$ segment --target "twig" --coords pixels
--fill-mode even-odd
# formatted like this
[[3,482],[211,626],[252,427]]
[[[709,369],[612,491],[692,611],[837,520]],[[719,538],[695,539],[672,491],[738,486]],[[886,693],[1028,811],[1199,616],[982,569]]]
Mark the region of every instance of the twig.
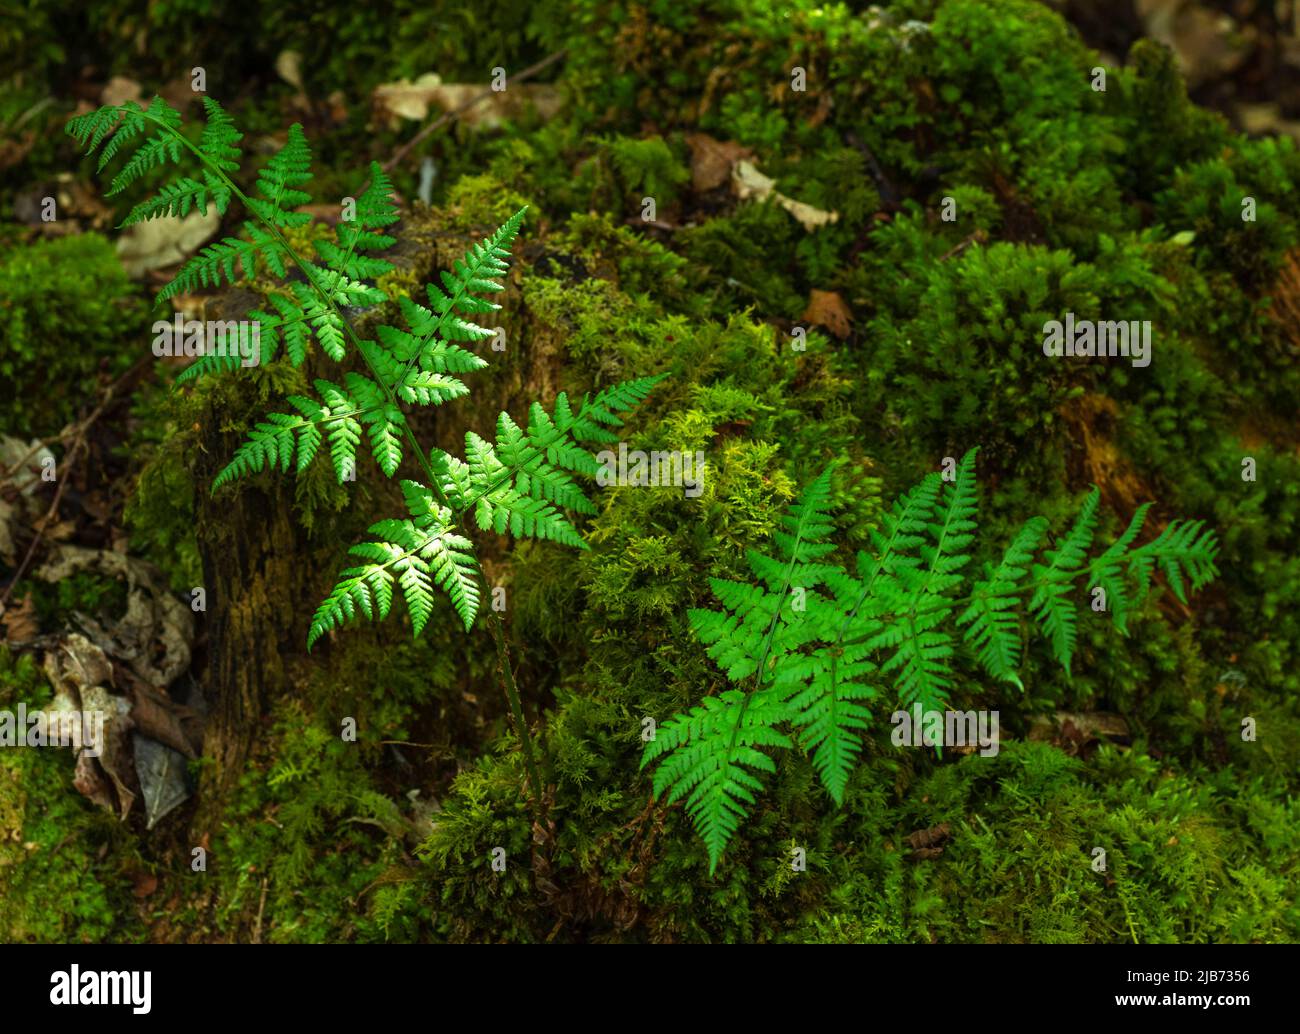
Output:
[[[495,91],[488,88],[444,114],[421,130],[409,141],[400,147],[382,167],[386,173],[402,162],[411,150],[438,129],[457,118],[466,111],[492,96]],[[567,54],[565,48],[553,53],[518,73],[509,77],[510,81],[519,82],[533,77]]]
[[943,261],[960,253],[974,243],[983,243],[988,238],[984,231],[977,229],[940,257],[938,261]]
[[261,937],[262,923],[268,887],[268,880],[264,877],[262,881],[262,885],[258,911],[253,932],[252,943],[257,944],[261,944]]
[[888,177],[872,151],[856,133],[849,131],[843,136],[848,143],[862,154],[868,164],[868,168],[883,202],[887,208],[897,208],[901,201],[901,194]]

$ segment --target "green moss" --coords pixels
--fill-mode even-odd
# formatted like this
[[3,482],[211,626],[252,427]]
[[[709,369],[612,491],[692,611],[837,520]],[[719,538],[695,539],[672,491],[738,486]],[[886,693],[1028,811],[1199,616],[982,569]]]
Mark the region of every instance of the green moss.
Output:
[[[107,239],[94,233],[45,240],[10,250],[0,256],[0,402],[4,415],[3,431],[24,437],[52,435],[68,424],[95,395],[100,371],[111,377],[124,371],[139,352],[124,346],[124,336],[134,327],[143,335],[143,308]],[[16,394],[19,384],[43,384],[40,400]]]

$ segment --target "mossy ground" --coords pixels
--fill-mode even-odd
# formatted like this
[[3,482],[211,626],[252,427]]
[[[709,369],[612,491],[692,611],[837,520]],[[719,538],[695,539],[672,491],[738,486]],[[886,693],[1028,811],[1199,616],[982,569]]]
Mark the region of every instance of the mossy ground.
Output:
[[[497,565],[534,730],[548,757],[550,823],[536,826],[524,799],[522,757],[494,687],[491,639],[440,621],[416,644],[399,624],[351,633],[324,653],[292,658],[294,693],[275,704],[205,875],[192,873],[183,815],[148,836],[97,811],[74,792],[66,752],[0,752],[0,939],[1057,942],[1295,941],[1300,935],[1297,773],[1300,769],[1300,456],[1294,419],[1300,379],[1285,327],[1269,313],[1287,253],[1300,244],[1300,157],[1286,140],[1247,139],[1188,103],[1168,52],[1141,42],[1099,93],[1089,86],[1096,60],[1055,12],[1026,0],[908,0],[883,10],[739,0],[706,14],[674,4],[548,4],[430,59],[447,80],[481,80],[498,61],[526,63],[565,41],[560,116],[479,134],[457,125],[429,144],[439,163],[433,219],[450,233],[481,233],[527,202],[518,301],[504,314],[561,357],[561,387],[578,393],[635,375],[670,374],[624,433],[630,448],[706,450],[710,470],[700,499],[669,489],[606,489],[582,554],[528,543],[502,552]],[[1121,530],[1137,503],[1207,520],[1221,537],[1221,580],[1186,610],[1165,593],[1146,602],[1125,639],[1103,617],[1084,613],[1072,679],[1035,646],[1025,660],[1023,696],[970,678],[957,691],[963,706],[1000,709],[1007,742],[995,759],[895,750],[882,719],[841,809],[831,806],[806,758],[790,756],[714,876],[682,812],[653,804],[639,763],[643,717],[666,719],[722,685],[684,615],[707,599],[709,577],[741,575],[745,547],[763,545],[796,491],[834,457],[840,541],[857,549],[895,492],[979,444],[986,542],[1040,512],[1059,524],[1091,481],[1101,485],[1109,533]],[[187,440],[192,401],[143,390],[130,429],[132,542],[185,588],[198,573]],[[393,58],[440,5],[368,16],[286,6],[231,69],[297,46],[313,93],[345,85],[358,101],[375,83],[428,70]],[[36,277],[55,310],[95,326],[95,362],[120,362],[128,286],[106,267],[107,245],[90,237],[11,251],[0,274],[42,261],[77,274]],[[787,196],[840,213],[837,223],[809,233],[781,207],[692,189],[688,133],[738,141]],[[1068,311],[1154,321],[1157,339],[1151,367],[1043,360],[1041,324]],[[368,135],[360,102],[342,126],[316,137],[325,197],[351,189],[349,173],[392,151],[393,134]],[[1121,713],[1132,742],[1077,750],[1027,739],[1032,718],[1056,710]],[[838,292],[853,315],[847,338],[813,328],[803,352],[790,346],[812,289]],[[283,128],[288,87],[233,97],[211,88],[247,126]],[[26,656],[0,663],[0,703],[49,693]],[[164,43],[190,33],[182,3],[157,25],[146,60],[161,82],[173,73]],[[906,837],[947,822],[942,853],[916,858]],[[346,500],[305,487],[299,516],[336,512]],[[44,47],[28,78],[56,75],[62,59]],[[67,386],[88,375],[80,363],[40,376]],[[28,160],[71,169],[71,154],[54,147]],[[18,361],[44,356],[21,321]],[[140,871],[161,881],[150,897],[131,895]],[[658,227],[639,220],[644,195],[656,197]],[[808,91],[787,89],[792,65],[807,68]],[[405,197],[415,196],[414,163],[396,176]],[[41,433],[18,408],[7,431]],[[271,394],[294,375],[263,370]],[[790,870],[794,846],[807,850],[807,872]],[[358,721],[357,743],[339,738],[346,717]],[[1241,741],[1245,716],[1257,720],[1258,740]],[[1257,481],[1241,480],[1243,458],[1257,461]],[[1241,220],[1242,198],[1258,202],[1254,222]]]

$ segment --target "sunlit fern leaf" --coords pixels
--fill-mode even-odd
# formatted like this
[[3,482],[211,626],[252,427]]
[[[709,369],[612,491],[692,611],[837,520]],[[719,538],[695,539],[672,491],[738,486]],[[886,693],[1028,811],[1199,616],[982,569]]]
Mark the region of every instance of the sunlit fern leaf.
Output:
[[311,195],[300,188],[314,177],[310,170],[312,154],[300,124],[295,123],[289,127],[285,145],[268,161],[259,174],[255,188],[262,198],[249,198],[250,207],[267,222],[284,228],[304,225],[311,220],[310,214],[296,212],[291,210],[311,202]]
[[370,168],[370,184],[356,201],[355,211],[349,220],[346,212],[335,228],[337,242],[317,241],[316,250],[330,268],[354,280],[362,280],[380,276],[392,270],[392,263],[364,253],[384,250],[396,243],[393,237],[373,231],[398,221],[399,215],[392,196],[394,187],[377,162],[372,162]]
[[710,872],[714,871],[726,846],[762,784],[753,771],[773,772],[776,764],[760,747],[789,747],[793,741],[774,726],[791,720],[796,711],[786,702],[799,687],[797,678],[785,678],[783,661],[799,638],[790,589],[801,566],[826,554],[825,539],[834,528],[829,516],[831,467],[810,484],[784,517],[774,539],[786,573],[773,589],[716,578],[711,584],[724,611],[692,610],[688,616],[697,635],[734,684],[754,679],[751,691],[729,690],[663,725],[645,748],[641,766],[663,757],[654,779],[656,795],[667,790],[669,803],[685,797],[687,809],[709,852]]
[[416,636],[422,632],[434,610],[435,588],[444,591],[467,631],[472,625],[479,607],[478,573],[471,542],[453,530],[450,511],[436,503],[425,486],[409,481],[402,484],[410,518],[378,521],[368,530],[379,539],[354,546],[349,552],[367,562],[344,570],[332,591],[316,610],[308,637],[308,649],[325,633],[358,618],[381,619],[388,614],[394,581],[406,602]]

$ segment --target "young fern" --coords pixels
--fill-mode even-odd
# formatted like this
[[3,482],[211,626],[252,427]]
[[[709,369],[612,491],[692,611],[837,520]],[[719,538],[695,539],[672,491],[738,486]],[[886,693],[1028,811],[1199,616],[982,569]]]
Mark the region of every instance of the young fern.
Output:
[[1022,652],[1021,598],[1029,594],[1027,610],[1068,675],[1075,650],[1077,586],[1102,589],[1116,625],[1127,635],[1126,617],[1149,589],[1153,571],[1159,566],[1176,597],[1185,602],[1184,580],[1196,591],[1217,576],[1215,536],[1198,521],[1172,521],[1152,542],[1133,548],[1149,506],[1139,508],[1123,535],[1091,562],[1086,557],[1096,524],[1100,493],[1094,486],[1069,533],[1036,564],[1033,558],[1047,534],[1048,522],[1037,516],[1022,526],[996,567],[990,564],[962,597],[977,526],[975,449],[964,457],[951,484],[934,472],[897,500],[872,536],[874,550],[857,555],[856,575],[823,560],[831,552],[830,467],[809,485],[775,534],[775,556],[749,549],[746,557],[756,582],[710,581],[723,610],[690,610],[689,623],[734,687],[665,722],[643,751],[642,767],[658,760],[653,787],[671,803],[681,799],[706,845],[711,873],[763,784],[758,774],[776,771],[769,749],[799,746],[808,751],[821,782],[837,805],[842,799],[872,716],[868,702],[881,698],[931,710],[946,707],[959,647],[964,647],[991,677],[1024,688],[1017,672]]
[[[136,147],[112,183],[110,194],[121,192],[154,167],[196,160],[196,175],[179,177],[133,208],[123,224],[214,207],[224,216],[236,200],[248,214],[243,237],[228,237],[195,253],[158,295],[158,300],[265,272],[280,282],[269,297],[274,312],[252,310],[261,338],[260,362],[272,360],[281,345],[293,366],[304,364],[314,340],[333,362],[360,357],[367,372],[346,371],[338,380],[315,379],[315,396],[295,395],[285,399],[294,412],[274,412],[256,424],[212,485],[212,491],[265,469],[304,471],[325,447],[339,483],[352,480],[362,439],[383,475],[392,478],[408,455],[423,473],[423,481],[402,481],[408,516],[378,521],[369,531],[377,538],[350,549],[362,563],[346,569],[313,618],[307,640],[309,649],[326,633],[355,619],[382,619],[390,613],[395,591],[406,601],[417,636],[433,617],[435,591],[444,592],[467,631],[476,621],[483,585],[474,545],[462,532],[470,514],[478,528],[586,547],[567,514],[595,512],[573,476],[594,474],[598,464],[583,443],[614,441],[621,414],[643,402],[660,377],[639,378],[583,398],[576,408],[560,393],[551,412],[533,402],[525,429],[501,413],[495,443],[467,434],[464,461],[438,448],[422,449],[406,419],[404,406],[442,405],[470,392],[462,376],[486,367],[486,361],[462,345],[494,336],[474,320],[501,307],[485,296],[502,291],[511,248],[525,214],[521,209],[426,288],[428,307],[397,297],[404,327],[378,326],[375,340],[359,340],[346,311],[390,300],[372,281],[394,267],[378,254],[396,242],[382,230],[399,219],[391,184],[377,163],[370,163],[368,186],[329,239],[315,244],[319,262],[305,260],[282,234],[311,220],[299,207],[310,202],[311,151],[299,125],[290,127],[285,144],[258,173],[254,193],[245,194],[230,176],[240,170],[239,132],[218,103],[205,97],[206,122],[196,145],[185,135],[182,116],[159,97],[148,106],[113,104],[70,120],[67,129],[90,154],[102,147],[99,167]],[[237,368],[248,343],[242,336],[235,347],[202,355],[178,377],[178,383]],[[520,732],[535,796],[541,791],[501,634],[497,629],[502,678]],[[289,279],[290,266],[303,278]]]

